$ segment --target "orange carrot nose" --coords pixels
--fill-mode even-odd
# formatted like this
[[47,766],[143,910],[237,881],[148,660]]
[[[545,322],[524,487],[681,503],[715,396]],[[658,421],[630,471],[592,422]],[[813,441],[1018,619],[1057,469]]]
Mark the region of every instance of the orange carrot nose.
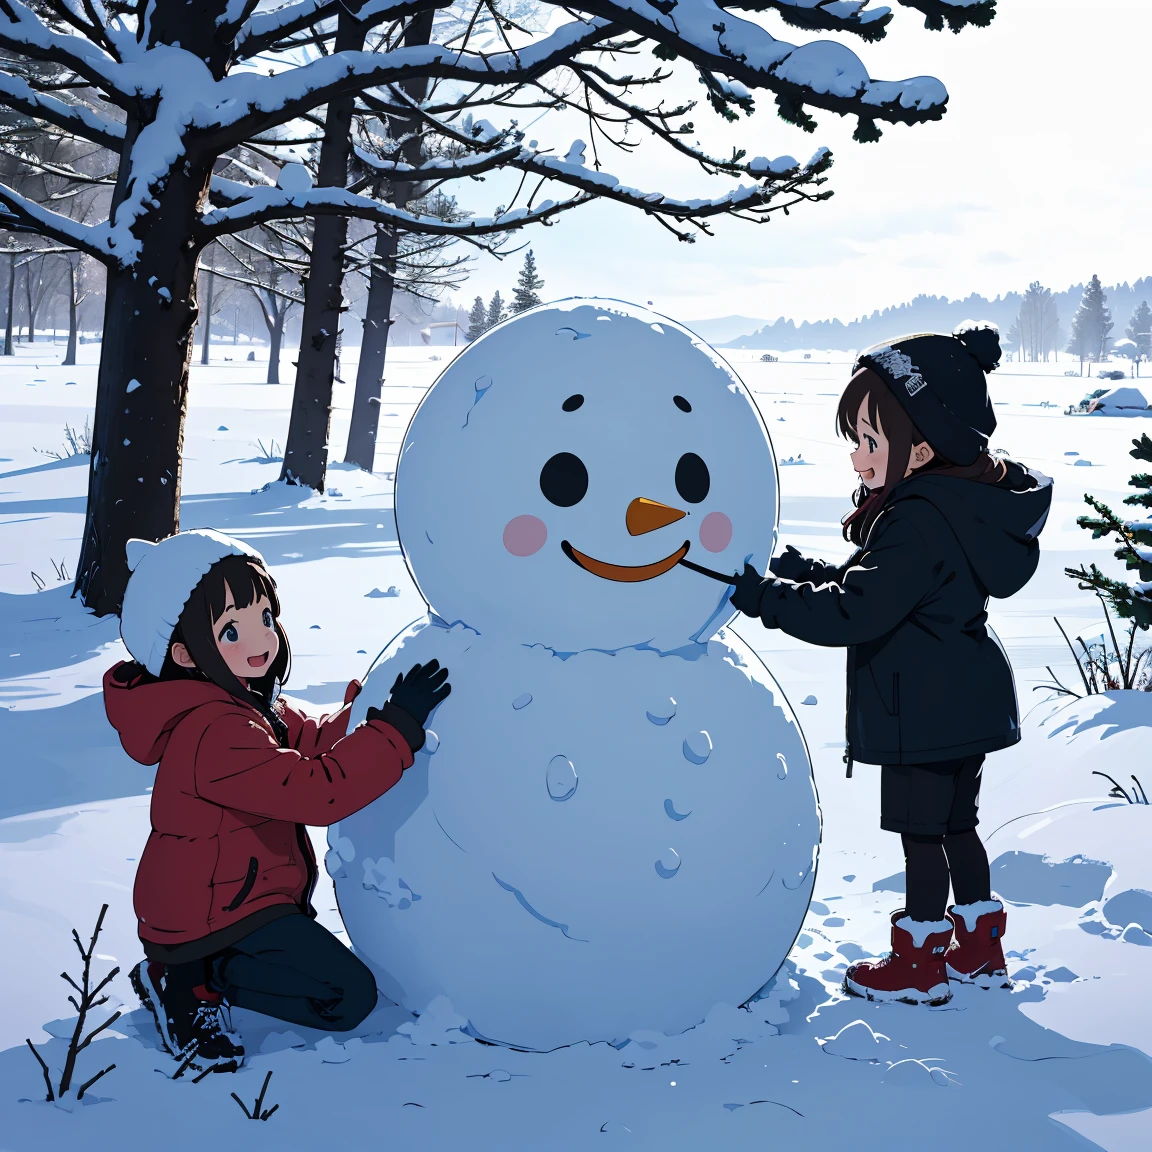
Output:
[[626,512],[626,523],[629,534],[636,536],[652,531],[677,521],[685,517],[687,512],[647,498],[636,498],[631,501]]

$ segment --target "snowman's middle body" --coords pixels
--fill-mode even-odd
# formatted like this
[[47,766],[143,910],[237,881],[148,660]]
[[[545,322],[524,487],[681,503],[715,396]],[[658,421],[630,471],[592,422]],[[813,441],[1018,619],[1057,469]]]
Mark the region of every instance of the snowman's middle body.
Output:
[[377,662],[353,708],[352,724],[385,699],[398,672],[435,657],[451,669],[452,698],[433,718],[427,747],[395,788],[374,804],[333,828],[326,865],[334,876],[343,918],[359,953],[373,965],[384,994],[416,1012],[444,994],[480,1037],[543,1050],[582,1040],[622,1040],[638,1028],[677,1032],[696,1024],[716,1002],[742,1003],[769,978],[793,942],[811,895],[820,822],[806,750],[793,714],[777,685],[755,654],[730,631],[670,654],[639,648],[558,655],[546,647],[503,643],[435,619],[417,622],[396,639]]

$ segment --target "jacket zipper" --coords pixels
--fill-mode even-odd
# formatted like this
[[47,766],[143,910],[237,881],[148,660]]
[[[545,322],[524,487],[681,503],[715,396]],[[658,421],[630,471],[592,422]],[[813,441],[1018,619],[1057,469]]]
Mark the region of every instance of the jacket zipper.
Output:
[[298,845],[306,867],[306,884],[301,897],[301,911],[315,919],[316,914],[311,902],[318,878],[318,871],[307,835],[305,824],[297,823],[296,828]]
[[259,865],[257,857],[250,857],[246,878],[242,887],[236,897],[222,909],[226,912],[233,912],[242,904],[251,892],[258,874]]

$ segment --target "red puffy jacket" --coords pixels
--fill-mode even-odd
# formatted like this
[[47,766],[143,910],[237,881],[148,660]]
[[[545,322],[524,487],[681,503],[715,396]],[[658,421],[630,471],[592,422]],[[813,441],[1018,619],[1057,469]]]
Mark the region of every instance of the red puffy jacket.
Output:
[[[129,665],[117,664],[103,677],[106,712],[128,754],[142,764],[159,764],[151,799],[151,833],[139,862],[133,893],[142,942],[168,946],[183,945],[210,936],[219,948],[246,933],[228,930],[258,913],[254,924],[296,907],[313,915],[309,902],[317,865],[304,825],[325,826],[349,816],[391,788],[414,761],[409,745],[394,727],[376,718],[346,734],[349,706],[317,722],[278,701],[275,709],[287,725],[289,747],[281,748],[269,723],[260,713],[211,683],[190,680],[158,681],[129,674]],[[345,698],[349,703],[360,687],[354,680]]]

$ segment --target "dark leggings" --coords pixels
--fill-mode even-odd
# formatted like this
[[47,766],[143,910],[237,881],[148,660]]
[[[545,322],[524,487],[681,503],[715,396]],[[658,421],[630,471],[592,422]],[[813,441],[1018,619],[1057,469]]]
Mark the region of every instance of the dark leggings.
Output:
[[954,897],[954,904],[963,905],[991,899],[989,862],[986,852],[975,829],[941,835],[901,834],[906,862],[906,912],[911,919],[923,922],[942,921],[947,906],[950,883]]
[[170,967],[174,986],[204,984],[210,991],[221,993],[229,1004],[249,1009],[295,1024],[337,1032],[352,1030],[372,1011],[377,1001],[377,988],[371,971],[350,950],[320,924],[303,914],[291,914],[267,923],[223,951],[202,961]]

